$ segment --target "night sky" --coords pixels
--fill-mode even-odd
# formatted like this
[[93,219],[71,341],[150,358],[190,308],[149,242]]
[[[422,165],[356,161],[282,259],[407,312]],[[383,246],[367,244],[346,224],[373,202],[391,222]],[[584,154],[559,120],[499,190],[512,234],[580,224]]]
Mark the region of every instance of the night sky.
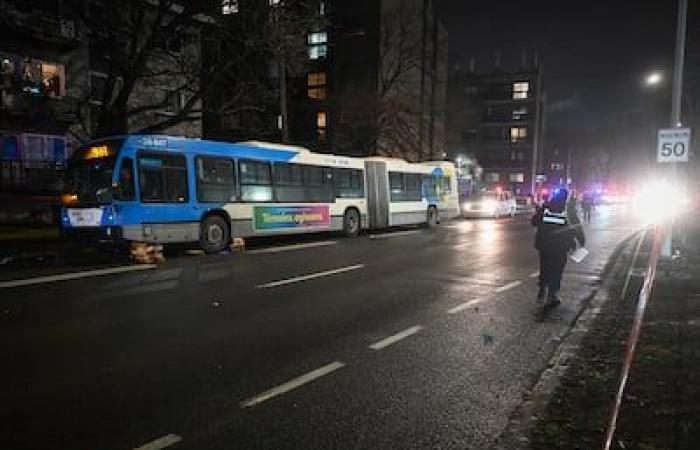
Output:
[[[615,121],[620,115],[648,109],[650,91],[643,85],[644,75],[653,69],[663,70],[670,78],[673,59],[677,5],[676,0],[596,0],[586,1],[554,0],[518,1],[506,0],[476,1],[434,0],[436,9],[448,29],[450,36],[450,65],[467,65],[471,55],[477,58],[477,73],[493,69],[495,51],[502,50],[504,65],[519,65],[522,49],[537,50],[542,57],[548,101],[548,132],[553,134],[595,129],[605,122]],[[699,24],[697,0],[690,0],[688,56],[691,69],[698,61],[699,48],[696,44]],[[670,91],[670,82],[656,94],[658,105]],[[698,82],[697,76],[689,77],[689,82]]]

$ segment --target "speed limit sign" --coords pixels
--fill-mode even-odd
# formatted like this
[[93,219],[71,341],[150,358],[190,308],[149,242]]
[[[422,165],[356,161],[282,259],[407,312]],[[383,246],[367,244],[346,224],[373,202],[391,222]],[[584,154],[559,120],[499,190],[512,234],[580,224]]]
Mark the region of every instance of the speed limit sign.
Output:
[[687,162],[689,159],[690,128],[672,128],[670,129],[663,129],[659,130],[658,137],[657,160],[660,163],[666,163]]

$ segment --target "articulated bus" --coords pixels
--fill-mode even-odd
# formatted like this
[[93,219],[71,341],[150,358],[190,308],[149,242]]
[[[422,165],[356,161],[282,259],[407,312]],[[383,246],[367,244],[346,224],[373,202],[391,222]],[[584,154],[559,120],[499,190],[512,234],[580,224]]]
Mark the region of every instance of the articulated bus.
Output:
[[135,135],[95,141],[77,150],[69,161],[61,218],[62,231],[67,235],[88,235],[101,239],[157,243],[178,243],[199,242],[205,252],[214,253],[226,249],[232,238],[323,231],[341,231],[348,236],[357,236],[362,230],[386,228],[397,225],[417,224],[436,225],[441,218],[451,218],[459,214],[454,164],[448,162],[408,163],[402,160],[382,158],[359,158],[313,153],[301,147],[258,142],[228,143],[154,135]]

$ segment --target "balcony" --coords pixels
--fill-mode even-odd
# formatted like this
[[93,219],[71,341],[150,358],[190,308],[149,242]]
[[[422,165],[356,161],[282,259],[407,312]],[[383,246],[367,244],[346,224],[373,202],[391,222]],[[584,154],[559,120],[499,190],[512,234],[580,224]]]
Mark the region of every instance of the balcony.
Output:
[[25,11],[15,8],[0,0],[0,10],[4,11],[0,19],[0,35],[13,38],[27,44],[41,43],[54,45],[60,49],[68,50],[80,46],[82,41],[79,27],[75,20],[57,15],[52,16],[39,11]]
[[13,119],[18,120],[40,118],[38,117],[50,118],[55,121],[69,123],[77,121],[78,101],[74,98],[65,96],[61,97],[52,97],[33,91],[25,90],[17,85],[0,87],[0,118]]

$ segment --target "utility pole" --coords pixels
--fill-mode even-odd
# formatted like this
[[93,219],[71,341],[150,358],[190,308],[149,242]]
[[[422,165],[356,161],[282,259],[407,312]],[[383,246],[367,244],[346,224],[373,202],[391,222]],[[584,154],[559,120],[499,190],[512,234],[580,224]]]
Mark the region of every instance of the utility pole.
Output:
[[687,18],[688,0],[679,0],[679,5],[676,44],[672,100],[671,127],[679,127],[682,125],[681,120],[682,95],[685,55],[686,30],[687,26]]
[[[672,128],[678,128],[682,127],[681,118],[682,97],[685,54],[688,0],[679,0],[678,16],[675,57],[672,98],[671,125]],[[673,228],[672,223],[668,228],[662,248],[662,256],[668,258],[672,256]],[[678,180],[678,163],[674,162],[672,165],[672,180]]]

